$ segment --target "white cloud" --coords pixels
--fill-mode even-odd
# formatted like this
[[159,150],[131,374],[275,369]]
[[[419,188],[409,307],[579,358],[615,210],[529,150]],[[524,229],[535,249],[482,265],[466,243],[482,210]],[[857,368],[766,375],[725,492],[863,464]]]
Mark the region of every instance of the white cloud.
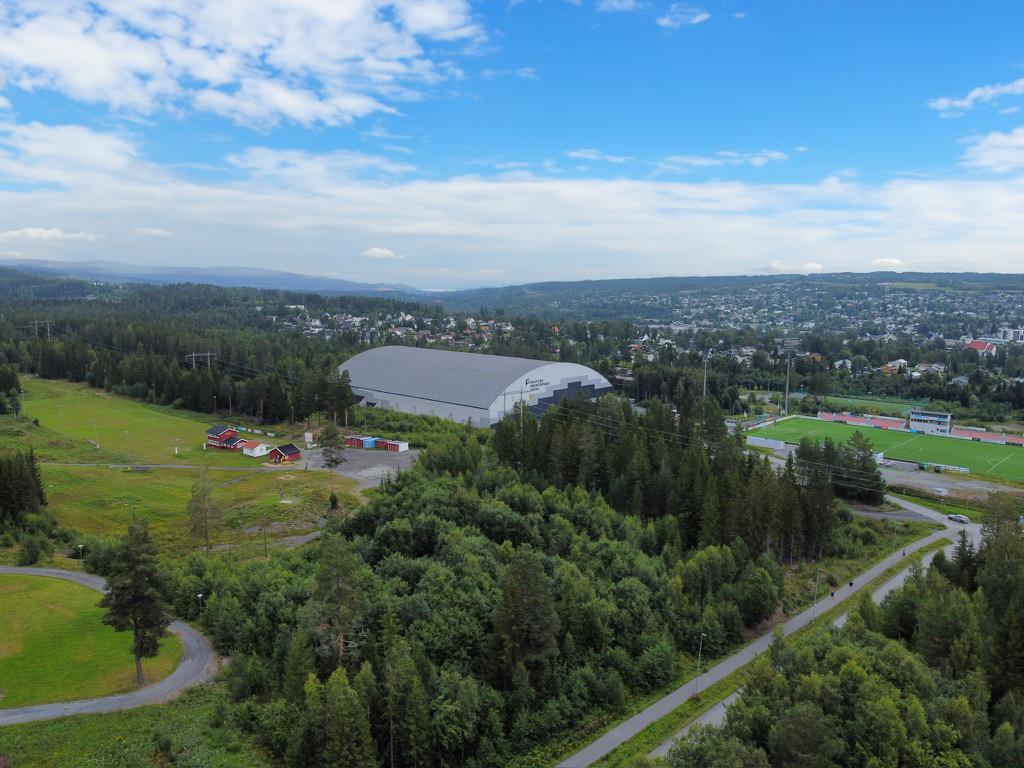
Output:
[[577,159],[596,161],[603,161],[620,164],[633,160],[635,158],[620,156],[606,155],[595,149],[579,149],[564,152],[567,156]]
[[407,147],[399,145],[386,144],[382,144],[381,147],[382,149],[407,154],[414,154],[413,150]]
[[734,13],[734,18],[736,18],[741,19],[746,17],[746,13],[740,12],[736,13]]
[[48,241],[78,241],[93,242],[105,236],[86,232],[66,233],[59,229],[23,228],[23,229],[0,232],[0,239],[17,239],[22,238],[31,240]]
[[789,263],[776,259],[771,261],[768,265],[768,270],[772,272],[793,274],[794,273],[804,273],[821,272],[824,268],[824,263],[808,262],[800,265]]
[[999,114],[1011,114],[1016,113],[1021,108],[1016,106],[1014,107],[1010,107],[997,110]]
[[537,79],[536,70],[532,67],[523,67],[516,69],[501,70],[487,69],[482,71],[481,76],[485,79],[490,80],[502,76],[516,76],[528,79]]
[[494,164],[494,167],[499,170],[510,170],[526,168],[531,166],[532,164],[528,162],[500,162]]
[[0,96],[0,109],[11,109],[12,107],[11,103],[6,97]]
[[372,247],[359,255],[379,259],[404,259],[405,255],[397,255],[392,251],[390,249],[378,247]]
[[1024,168],[1024,126],[1019,126],[1009,133],[993,132],[983,137],[968,140],[971,144],[963,157],[966,165],[986,170],[1004,173],[1012,170]]
[[799,146],[794,148],[794,151],[800,152],[804,152],[808,151],[808,147],[804,146]]
[[[998,177],[898,178],[879,184],[836,173],[813,184],[559,177],[554,159],[540,176],[522,170],[487,176],[469,174],[448,178],[405,178],[411,167],[389,158],[348,151],[315,152],[252,147],[213,162],[230,167],[229,174],[199,181],[141,157],[130,136],[98,134],[80,126],[1,125],[0,130],[0,209],[5,226],[12,230],[40,222],[62,234],[112,233],[103,240],[44,240],[21,234],[0,244],[41,259],[40,250],[60,242],[68,258],[93,257],[100,242],[105,258],[117,261],[205,266],[228,262],[281,269],[281,254],[288,254],[288,270],[371,281],[390,278],[410,283],[418,273],[430,288],[488,284],[479,269],[501,264],[509,283],[550,280],[679,274],[750,274],[772,263],[780,271],[865,270],[870,259],[907,259],[907,254],[927,253],[929,268],[938,271],[1003,271],[1018,260],[1024,233],[1024,171]],[[387,242],[392,258],[361,256],[339,244]],[[174,237],[150,237],[141,251],[133,226],[156,221]],[[713,156],[746,162],[743,152]]]
[[134,228],[133,231],[137,234],[147,236],[168,237],[172,234],[166,230],[158,228]]
[[635,0],[599,0],[597,6],[597,10],[601,12],[611,12],[632,11],[645,6],[644,4]]
[[663,171],[686,171],[690,167],[707,167],[749,164],[759,167],[766,165],[771,161],[783,162],[789,159],[788,155],[777,150],[765,149],[755,153],[744,153],[732,151],[720,151],[711,156],[687,155],[675,155],[659,159],[654,165]]
[[977,102],[988,102],[1005,95],[1019,95],[1024,94],[1024,77],[1007,84],[982,86],[973,89],[964,98],[941,97],[928,102],[928,107],[941,111],[951,116],[956,116],[957,111],[973,109]]
[[870,265],[881,269],[894,270],[905,267],[904,262],[898,258],[880,258],[872,261]]
[[665,15],[656,19],[656,23],[660,26],[668,28],[677,29],[687,25],[697,24],[710,18],[710,14],[701,9],[693,8],[681,3],[672,3]]
[[[187,107],[222,115],[244,125],[273,126],[282,120],[337,125],[374,112],[393,111],[384,101],[415,98],[422,90],[459,74],[447,57],[453,44],[479,44],[487,38],[473,17],[468,0],[347,0],[343,2],[268,0],[252,3],[214,0],[8,0],[0,33],[0,67],[10,85],[27,90],[53,89],[79,101],[106,104],[112,109],[141,115]],[[424,52],[423,43],[430,42],[431,53]]]

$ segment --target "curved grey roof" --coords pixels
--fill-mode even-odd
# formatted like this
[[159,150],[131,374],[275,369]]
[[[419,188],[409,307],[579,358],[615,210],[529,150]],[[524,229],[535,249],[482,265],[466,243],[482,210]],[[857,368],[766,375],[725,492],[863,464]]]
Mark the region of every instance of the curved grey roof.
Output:
[[520,377],[554,362],[511,357],[399,346],[386,346],[367,350],[351,358],[339,367],[339,371],[348,370],[353,387],[383,393],[458,404],[487,409],[501,392]]

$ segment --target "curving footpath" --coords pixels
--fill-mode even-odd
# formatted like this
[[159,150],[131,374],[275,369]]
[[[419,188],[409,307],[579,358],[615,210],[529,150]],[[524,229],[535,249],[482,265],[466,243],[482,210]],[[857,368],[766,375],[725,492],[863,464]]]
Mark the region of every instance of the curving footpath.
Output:
[[[655,722],[671,713],[695,694],[697,682],[691,680],[642,711],[611,729],[586,747],[558,764],[557,768],[586,768]],[[787,636],[810,623],[819,609],[826,610],[856,595],[859,590],[904,556],[894,553],[854,578],[852,588],[845,586],[837,590],[834,598],[819,599],[818,604],[792,618],[783,625],[783,632]],[[773,635],[768,632],[701,674],[699,684],[702,689],[719,681],[746,664],[769,647]],[[933,542],[958,532],[947,527],[908,545],[904,551],[909,555]],[[934,521],[947,524],[944,516],[922,506],[890,497],[891,501]],[[735,698],[735,692],[693,722],[721,722],[727,704]],[[664,755],[675,740],[686,732],[684,728],[651,753],[649,757]],[[896,586],[897,578],[901,584],[906,574],[901,573],[889,580],[874,595]],[[978,539],[980,525],[968,525],[967,529],[972,538]]]
[[[178,667],[170,676],[159,682],[130,693],[98,698],[38,705],[0,710],[0,726],[56,718],[70,715],[104,713],[163,702],[174,697],[187,688],[209,681],[216,671],[217,658],[208,641],[202,634],[183,622],[173,621],[167,629],[179,637],[183,650]],[[48,568],[0,566],[0,574],[31,575],[69,580],[100,592],[106,592],[105,579],[92,574]]]

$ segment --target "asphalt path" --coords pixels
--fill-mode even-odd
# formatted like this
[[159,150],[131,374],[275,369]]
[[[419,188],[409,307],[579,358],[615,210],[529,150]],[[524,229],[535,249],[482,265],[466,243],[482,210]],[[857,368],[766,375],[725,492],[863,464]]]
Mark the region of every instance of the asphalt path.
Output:
[[[767,633],[700,674],[699,680],[689,681],[647,708],[611,729],[582,750],[558,764],[557,768],[586,768],[653,723],[670,714],[698,692],[720,681],[747,663],[770,646],[773,634]],[[905,550],[892,554],[852,580],[853,586],[845,585],[835,591],[835,597],[819,599],[818,603],[785,623],[782,630],[787,636],[809,624],[819,613],[845,601],[895,563],[933,542],[953,534],[958,535],[960,526],[955,526],[932,534],[907,546]],[[950,526],[944,516],[920,505],[891,498],[894,502],[923,517]],[[725,706],[737,694],[733,695],[693,722],[720,722],[725,712]],[[875,595],[894,588],[905,578],[905,574],[899,574],[875,591]],[[653,751],[650,756],[664,755],[675,740],[684,733],[684,729]],[[964,527],[975,541],[980,537],[980,526],[973,524]]]
[[[217,658],[206,638],[190,626],[179,621],[173,621],[167,629],[178,637],[182,644],[183,652],[177,668],[170,676],[159,682],[130,693],[97,698],[0,710],[0,725],[37,721],[78,714],[104,713],[158,703],[171,699],[187,688],[206,682],[211,679],[217,668]],[[106,581],[99,576],[80,572],[46,568],[0,566],[0,574],[16,574],[65,579],[101,592],[106,592]]]

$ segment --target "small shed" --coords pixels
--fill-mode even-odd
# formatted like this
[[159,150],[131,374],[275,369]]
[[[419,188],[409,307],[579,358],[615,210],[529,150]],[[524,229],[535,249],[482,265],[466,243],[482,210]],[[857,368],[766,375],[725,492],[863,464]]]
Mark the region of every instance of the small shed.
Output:
[[363,447],[363,442],[367,437],[360,435],[350,435],[345,438],[345,445],[349,447]]
[[386,439],[381,439],[377,441],[377,447],[385,449],[390,452],[404,452],[409,450],[409,443],[405,441]]
[[275,447],[269,452],[270,457],[275,463],[292,462],[301,459],[301,450],[295,445],[291,443]]
[[366,437],[362,439],[362,447],[366,449],[372,449],[376,448],[379,438],[375,437]]

